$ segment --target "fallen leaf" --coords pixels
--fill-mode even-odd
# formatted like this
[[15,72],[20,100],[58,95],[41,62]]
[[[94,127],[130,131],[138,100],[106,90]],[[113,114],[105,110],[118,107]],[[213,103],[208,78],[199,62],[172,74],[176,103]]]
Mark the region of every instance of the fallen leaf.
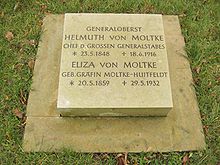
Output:
[[28,68],[29,66],[30,70],[33,70],[34,68],[35,62],[32,58],[28,63]]
[[26,125],[26,121],[27,117],[24,113],[22,120],[21,121],[22,124],[20,125],[25,126]]
[[9,133],[7,131],[5,135],[5,136],[7,140],[11,140],[11,137]]
[[20,90],[20,100],[23,105],[26,105],[27,103],[27,99],[26,99],[24,94],[22,90]]
[[9,86],[14,82],[10,79],[9,78],[6,82],[8,85]]
[[136,161],[135,159],[133,165],[138,165],[137,159]]
[[43,21],[41,20],[39,21],[38,22],[38,26],[42,26],[43,25]]
[[220,83],[220,76],[218,77],[217,78],[217,82]]
[[5,38],[9,41],[11,41],[14,37],[13,33],[9,31],[7,33],[6,31]]
[[201,69],[201,67],[199,66],[197,66],[193,68],[193,71],[198,74],[200,73]]
[[209,89],[212,85],[212,82],[210,81],[207,86],[208,86]]
[[9,100],[9,96],[7,95],[5,95],[5,100]]
[[208,62],[206,61],[208,60],[204,59],[201,61],[201,64],[204,64]]
[[186,17],[186,14],[182,13],[184,14],[180,14],[179,17]]
[[4,16],[4,12],[2,10],[1,15],[2,19]]
[[25,38],[29,33],[29,31],[27,30],[25,30],[24,35]]
[[127,165],[127,153],[123,154],[125,155],[121,154],[118,154],[116,158],[117,160],[117,165]]
[[20,119],[22,119],[24,115],[24,113],[22,112],[17,108],[13,110],[14,115]]
[[29,45],[34,46],[36,46],[37,45],[35,40],[31,39],[33,40],[30,40],[28,41]]
[[210,94],[210,96],[215,97],[217,96],[216,93],[214,93],[214,92]]
[[21,125],[20,126],[24,127],[26,125],[26,121],[27,117],[24,112],[22,112],[17,108],[13,110],[14,115],[19,119],[20,119]]
[[189,159],[190,158],[193,156],[193,152],[192,151],[189,155]]
[[183,158],[182,162],[183,164],[184,165],[188,164],[186,163],[189,162],[189,157],[187,153]]
[[208,133],[208,128],[210,128],[206,125],[203,126],[204,134],[207,135]]
[[44,14],[46,15],[50,15],[51,13],[51,11],[47,10],[49,11],[45,11]]
[[47,9],[47,6],[45,5],[41,5],[41,9],[43,10]]
[[14,69],[18,71],[20,71],[22,69],[23,65],[24,64],[18,63],[15,65],[14,64]]
[[127,153],[124,154],[126,165],[127,163]]
[[206,116],[201,114],[201,118],[203,121],[206,117]]
[[198,85],[200,80],[198,77],[196,77],[192,80],[194,80],[194,84]]
[[18,7],[19,5],[19,2],[17,2],[14,7],[14,10],[15,12]]
[[199,66],[195,68],[196,73],[199,74],[201,69],[201,67]]
[[60,0],[60,2],[64,4],[65,2],[66,4],[66,0]]
[[106,153],[105,152],[102,156],[103,159],[109,159],[109,155]]

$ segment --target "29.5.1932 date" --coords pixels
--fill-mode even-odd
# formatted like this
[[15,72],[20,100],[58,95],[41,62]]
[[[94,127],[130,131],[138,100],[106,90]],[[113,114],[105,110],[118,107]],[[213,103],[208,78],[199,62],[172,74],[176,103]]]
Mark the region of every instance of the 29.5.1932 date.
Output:
[[155,86],[160,86],[160,81],[158,80],[133,80],[129,81],[124,81],[121,83],[125,86],[129,86],[128,85],[135,87],[136,86],[148,86],[155,87],[153,86],[157,87]]

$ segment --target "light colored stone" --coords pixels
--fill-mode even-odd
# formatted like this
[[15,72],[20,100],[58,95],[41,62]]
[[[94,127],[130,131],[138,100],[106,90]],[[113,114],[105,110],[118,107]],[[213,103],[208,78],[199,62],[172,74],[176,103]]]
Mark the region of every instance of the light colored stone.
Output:
[[[58,92],[58,100],[57,107],[62,116],[166,116],[173,106],[167,57],[162,15],[150,14],[91,14],[80,13],[76,14],[65,14],[60,70]],[[128,45],[134,48],[124,48]],[[98,47],[93,49],[92,45]],[[141,53],[143,56],[137,56]],[[101,46],[106,48],[98,48]],[[101,56],[97,55],[101,52]],[[82,76],[83,74],[88,76]],[[135,52],[136,56],[133,55]]]
[[56,102],[57,94],[60,50],[62,39],[63,15],[48,15],[44,21],[44,31],[38,51],[34,72],[33,82],[29,97],[27,108],[27,122],[25,130],[23,146],[25,151],[60,151],[64,148],[70,149],[74,151],[89,152],[143,152],[153,151],[158,152],[179,151],[200,150],[205,148],[205,143],[199,111],[193,86],[191,72],[186,53],[184,51],[184,40],[181,34],[179,22],[177,16],[163,16],[163,20],[165,33],[170,70],[171,84],[173,95],[173,101],[174,107],[170,112],[167,117],[86,117],[82,118],[78,117],[60,117],[56,110]]

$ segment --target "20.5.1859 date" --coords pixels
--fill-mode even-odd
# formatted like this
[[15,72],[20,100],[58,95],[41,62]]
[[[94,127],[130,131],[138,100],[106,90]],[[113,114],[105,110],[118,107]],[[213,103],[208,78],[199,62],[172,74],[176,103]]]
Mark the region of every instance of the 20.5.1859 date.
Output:
[[71,87],[73,85],[82,86],[86,87],[86,86],[90,87],[91,86],[107,86],[111,83],[110,82],[109,80],[80,80],[76,81],[71,81],[70,83]]

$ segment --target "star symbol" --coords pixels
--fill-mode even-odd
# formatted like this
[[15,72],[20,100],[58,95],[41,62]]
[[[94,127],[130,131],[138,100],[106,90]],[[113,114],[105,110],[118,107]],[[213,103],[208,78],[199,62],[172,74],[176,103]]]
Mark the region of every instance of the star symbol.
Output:
[[74,85],[74,81],[71,80],[70,83],[71,86]]
[[127,55],[126,54],[126,52],[122,52],[123,56]]
[[72,51],[72,55],[76,56],[77,54],[78,53],[74,51],[73,53]]

